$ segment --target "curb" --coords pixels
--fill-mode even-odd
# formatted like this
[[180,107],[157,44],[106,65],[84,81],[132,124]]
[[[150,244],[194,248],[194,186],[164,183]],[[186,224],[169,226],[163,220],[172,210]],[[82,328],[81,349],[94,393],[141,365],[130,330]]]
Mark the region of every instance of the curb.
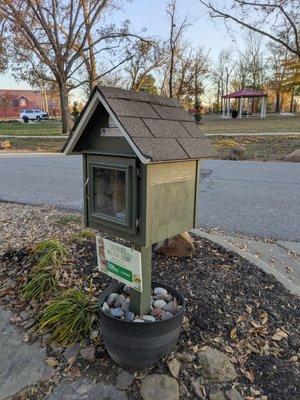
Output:
[[189,232],[201,238],[204,238],[223,247],[228,251],[238,254],[241,257],[245,259],[253,264],[265,272],[272,275],[281,283],[285,286],[285,288],[294,294],[300,296],[300,288],[293,283],[279,272],[271,267],[265,262],[257,258],[251,254],[247,252],[237,248],[234,246],[228,243],[224,240],[217,239],[212,235],[200,229],[191,229]]

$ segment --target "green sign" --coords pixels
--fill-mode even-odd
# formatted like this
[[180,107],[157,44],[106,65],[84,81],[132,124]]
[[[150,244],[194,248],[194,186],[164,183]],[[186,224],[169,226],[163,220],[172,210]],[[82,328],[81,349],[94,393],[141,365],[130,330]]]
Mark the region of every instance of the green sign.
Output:
[[96,240],[98,264],[98,267],[100,271],[110,276],[119,281],[128,285],[141,292],[142,292],[142,281],[141,258],[141,253],[133,249],[108,240],[97,235]]

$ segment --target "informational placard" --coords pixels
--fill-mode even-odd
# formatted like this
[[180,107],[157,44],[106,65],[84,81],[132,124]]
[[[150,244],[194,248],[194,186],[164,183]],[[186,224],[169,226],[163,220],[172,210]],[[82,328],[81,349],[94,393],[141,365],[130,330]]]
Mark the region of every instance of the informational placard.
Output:
[[126,284],[141,292],[143,291],[142,280],[142,276],[141,253],[133,249],[114,242],[97,235],[96,238],[97,255],[98,263],[98,269],[102,272],[121,282]]

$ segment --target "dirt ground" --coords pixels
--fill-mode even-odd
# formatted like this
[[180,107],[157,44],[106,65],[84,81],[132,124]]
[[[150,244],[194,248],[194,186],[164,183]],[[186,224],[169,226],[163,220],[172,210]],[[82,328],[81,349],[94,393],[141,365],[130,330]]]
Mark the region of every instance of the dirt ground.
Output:
[[[204,239],[196,239],[194,256],[190,258],[168,258],[154,253],[152,260],[153,279],[159,282],[167,282],[183,293],[187,300],[186,316],[178,344],[175,351],[191,351],[195,348],[210,345],[226,353],[234,364],[238,375],[236,386],[247,400],[258,400],[266,396],[268,400],[299,400],[300,386],[300,334],[299,330],[300,312],[300,299],[290,293],[272,277],[238,256]],[[99,272],[96,267],[95,240],[87,240],[82,243],[72,241],[73,234],[81,231],[83,223],[80,214],[72,214],[49,207],[26,206],[0,203],[0,214],[1,238],[5,241],[0,248],[0,254],[6,253],[0,258],[0,288],[6,287],[0,291],[0,306],[19,312],[28,306],[20,297],[20,288],[31,268],[30,249],[35,242],[54,236],[61,237],[71,253],[68,262],[64,268],[61,283],[70,287],[76,284],[88,288],[93,275],[93,292],[95,297],[113,281]],[[82,374],[99,380],[99,371],[109,382],[120,369],[110,360],[100,340],[97,344],[97,361],[91,366],[79,362],[78,367]],[[139,388],[142,377],[150,373],[168,373],[164,359],[153,367],[137,374],[134,384],[126,393],[129,399],[141,399]],[[199,371],[193,363],[183,367],[179,379],[181,391],[186,398],[194,398],[190,390],[191,379],[199,377]],[[42,385],[37,389],[39,394],[33,394],[27,397],[31,400],[41,400],[43,390],[49,390]],[[47,347],[48,356],[54,356],[51,348]],[[36,340],[43,342],[43,337],[36,336]],[[43,302],[37,305],[37,310],[43,307]],[[96,319],[94,328],[99,329]],[[63,369],[63,360],[59,368]],[[6,288],[9,280],[10,287]]]

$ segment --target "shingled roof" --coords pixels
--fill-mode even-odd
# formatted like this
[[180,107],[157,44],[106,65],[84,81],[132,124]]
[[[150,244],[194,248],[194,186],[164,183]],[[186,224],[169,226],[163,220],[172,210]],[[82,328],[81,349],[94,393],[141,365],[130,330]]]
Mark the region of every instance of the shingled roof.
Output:
[[142,162],[154,162],[175,160],[196,159],[213,157],[217,154],[207,138],[203,134],[195,123],[193,118],[183,109],[178,100],[163,97],[140,92],[136,92],[115,88],[100,86],[96,86],[79,119],[73,129],[70,137],[63,150],[68,154],[71,154],[74,147],[80,136],[79,129],[80,125],[93,98],[97,97],[115,121],[118,127],[134,150],[141,159]]

